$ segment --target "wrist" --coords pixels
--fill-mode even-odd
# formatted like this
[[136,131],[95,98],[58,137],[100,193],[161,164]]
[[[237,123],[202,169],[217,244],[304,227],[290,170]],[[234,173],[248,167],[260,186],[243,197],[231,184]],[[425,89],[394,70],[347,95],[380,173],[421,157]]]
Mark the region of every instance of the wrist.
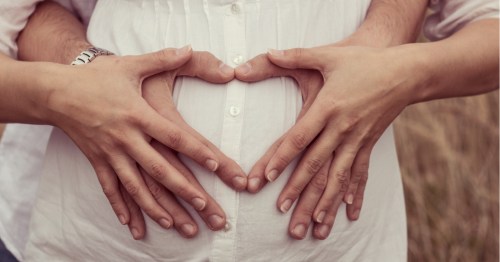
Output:
[[437,75],[436,68],[431,67],[433,59],[429,50],[433,48],[429,44],[423,43],[416,43],[414,44],[410,44],[389,48],[387,49],[394,51],[393,56],[394,60],[400,60],[397,66],[402,69],[401,73],[405,75],[408,98],[409,104],[413,104],[430,100],[433,95],[435,84],[437,80],[435,76]]

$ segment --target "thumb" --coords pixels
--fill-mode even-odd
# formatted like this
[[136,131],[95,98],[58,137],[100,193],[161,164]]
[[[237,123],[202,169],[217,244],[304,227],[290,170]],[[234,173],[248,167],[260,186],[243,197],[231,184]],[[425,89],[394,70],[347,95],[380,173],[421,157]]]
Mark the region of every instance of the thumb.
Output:
[[266,55],[262,54],[255,57],[244,64],[238,66],[235,70],[235,77],[239,80],[246,82],[257,82],[266,79],[274,77],[289,76],[293,76],[292,70],[283,68],[271,63]]
[[139,76],[143,78],[165,71],[169,71],[178,68],[187,62],[191,57],[193,52],[191,47],[192,46],[188,45],[178,49],[172,48],[163,49],[159,51],[146,54],[142,55],[133,56],[129,56],[125,58],[131,65],[131,66]]
[[324,49],[320,47],[314,48],[297,48],[285,50],[281,50],[269,49],[267,55],[269,59],[272,63],[281,67],[292,69],[302,68],[303,69],[314,69],[321,70],[323,67],[324,60],[327,53],[326,53]]
[[234,77],[234,69],[224,63],[209,52],[203,51],[197,51],[192,53],[192,58],[178,70],[176,76],[187,76],[196,77],[209,82],[214,83],[220,84],[230,82]]

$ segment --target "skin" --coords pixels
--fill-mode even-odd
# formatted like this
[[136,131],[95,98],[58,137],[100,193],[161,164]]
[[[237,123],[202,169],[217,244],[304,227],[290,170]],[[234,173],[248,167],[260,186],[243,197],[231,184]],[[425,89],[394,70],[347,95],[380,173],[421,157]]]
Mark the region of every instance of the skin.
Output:
[[[471,23],[447,39],[431,43],[416,43],[387,48],[374,48],[358,46],[344,47],[333,45],[285,50],[270,50],[266,57],[276,66],[288,69],[317,70],[323,77],[324,83],[313,102],[307,101],[308,109],[282,139],[266,155],[264,171],[257,174],[273,181],[298,154],[305,153],[278,199],[277,207],[290,206],[286,201],[295,202],[302,192],[307,192],[324,185],[324,191],[314,209],[309,209],[315,222],[313,234],[320,238],[327,236],[335,220],[336,213],[342,201],[350,192],[354,192],[353,204],[347,207],[348,215],[358,218],[362,202],[364,189],[368,175],[369,158],[372,148],[386,129],[405,107],[412,104],[437,99],[479,94],[498,89],[499,66],[498,25],[498,19],[489,19]],[[306,235],[305,223],[290,224],[291,235],[300,238]],[[328,169],[328,178],[323,177]],[[251,177],[248,186],[253,184]]]
[[[296,200],[298,204],[294,207],[288,230],[290,236],[296,239],[304,239],[308,231],[309,225],[313,225],[312,237],[319,239],[326,239],[329,235],[335,219],[324,219],[335,217],[338,209],[343,200],[347,205],[347,215],[350,220],[358,220],[362,205],[364,192],[368,176],[368,167],[371,148],[366,148],[359,155],[349,172],[342,176],[340,186],[326,186],[338,178],[331,167],[335,160],[332,153],[324,164],[314,164],[305,169],[298,166],[279,198],[277,202],[277,209],[284,213],[288,212]],[[355,32],[344,40],[329,46],[334,47],[349,47],[360,46],[376,48],[384,48],[414,42],[420,31],[420,27],[426,7],[428,1],[372,1],[365,20]],[[254,82],[273,77],[289,76],[295,79],[303,95],[303,107],[297,120],[301,120],[311,107],[324,83],[324,75],[313,67],[305,69],[288,67],[282,67],[278,64],[273,64],[269,56],[260,55],[235,69],[235,77],[242,81]],[[276,158],[276,154],[281,145],[289,135],[289,131],[269,148],[263,157],[259,159],[250,172],[248,178],[248,192],[257,193],[268,183],[274,181],[281,172],[270,175],[267,167],[272,158]],[[315,209],[320,208],[319,204],[331,207],[315,213]],[[306,179],[296,180],[306,171]],[[330,202],[318,202],[328,196]]]
[[[178,114],[173,106],[166,106],[160,114],[143,97],[144,78],[160,73],[153,78],[163,79],[167,74],[172,81],[179,75],[190,75],[218,83],[226,82],[234,77],[234,71],[210,54],[193,52],[188,46],[180,49],[168,49],[140,56],[100,56],[90,63],[82,66],[70,66],[47,63],[31,63],[21,62],[3,63],[7,76],[16,76],[20,71],[26,74],[21,80],[30,80],[19,84],[14,77],[0,84],[10,96],[2,96],[1,121],[8,122],[51,124],[64,130],[87,157],[95,169],[103,190],[121,223],[128,224],[134,239],[141,239],[145,233],[144,220],[136,205],[155,221],[167,229],[173,226],[182,230],[183,236],[192,237],[198,230],[194,221],[171,211],[181,208],[169,192],[191,204],[212,230],[222,229],[225,224],[225,214],[217,203],[200,187],[187,178],[186,171],[179,167],[177,156],[165,159],[166,152],[172,151],[182,153],[216,173],[225,182],[236,190],[246,189],[246,176],[238,165],[226,156],[211,143],[192,130],[181,129],[182,119],[169,119],[162,116]],[[66,64],[79,54],[82,46],[89,46],[81,23],[63,8],[51,2],[44,2],[32,17],[18,40],[19,57],[26,60],[39,60],[57,62]],[[216,65],[214,70],[201,72],[202,68],[193,66],[193,62],[211,65]],[[152,180],[164,186],[164,190],[157,190]],[[76,48],[56,48],[63,43]],[[163,208],[167,203],[177,203],[175,207]],[[156,81],[164,91],[164,81]],[[59,35],[59,40],[46,35]],[[161,144],[169,148],[159,150]],[[137,165],[143,169],[142,175]],[[192,226],[182,226],[188,222]]]
[[[127,141],[135,141],[125,134],[116,134],[109,127],[110,136],[104,136],[102,140],[110,142],[112,150],[108,152],[97,147],[96,160],[92,161],[92,152],[87,154],[96,169],[96,173],[105,179],[100,179],[103,188],[121,222],[129,225],[132,233],[136,239],[143,237],[145,231],[143,218],[140,212],[140,207],[151,217],[160,223],[162,218],[168,221],[167,225],[173,224],[181,233],[183,225],[189,224],[193,225],[194,221],[187,214],[174,198],[171,192],[185,192],[179,185],[170,186],[165,188],[155,181],[164,181],[163,185],[167,184],[166,174],[174,172],[185,187],[187,181],[203,196],[203,191],[195,181],[192,175],[175,156],[171,149],[178,149],[167,143],[167,147],[154,140],[149,147],[143,142],[144,150],[148,149],[151,153],[141,159],[134,159],[139,158],[144,154],[132,154],[126,151],[136,150],[126,146]],[[37,60],[58,62],[67,64],[82,50],[89,46],[85,40],[85,32],[76,19],[68,17],[64,10],[59,9],[58,13],[43,12],[45,8],[51,8],[49,2],[41,5],[19,39],[20,58],[27,60]],[[391,1],[377,0],[372,3],[366,20],[357,31],[346,42],[352,41],[354,45],[369,43],[373,45],[383,46],[396,44],[407,41],[414,36],[422,17],[423,7],[426,1],[414,1],[410,3],[403,1]],[[136,87],[136,92],[142,94],[147,103],[153,107],[159,114],[199,140],[217,156],[223,158],[216,148],[187,127],[178,114],[170,102],[165,109],[165,104],[157,105],[152,97],[148,98],[147,93],[150,88],[144,88],[149,81],[145,81],[142,90]],[[322,193],[327,176],[327,169],[323,169],[315,180],[319,186],[313,190],[304,192],[292,219],[291,226],[295,217],[300,217],[311,220],[311,212],[302,206],[310,208]],[[80,145],[85,153],[84,142],[78,143],[83,131],[70,129],[82,125],[80,116],[73,120],[71,116],[65,116],[71,124],[60,123],[55,120],[48,122],[62,128]],[[133,167],[134,161],[143,162],[146,172],[141,172],[144,181],[127,182],[125,187],[118,182],[115,175],[128,174],[137,174],[138,170]],[[217,173],[223,178],[243,177],[234,174],[241,173],[230,160],[218,158],[218,166]],[[73,105],[69,109],[80,109],[73,113],[68,109],[68,105],[58,105],[57,95],[52,95],[47,101],[59,106],[49,111],[48,115],[57,115],[58,110],[65,113],[78,115],[86,110],[83,102],[78,108]],[[222,82],[231,80],[231,70],[222,66],[214,57],[211,61],[218,65],[219,73],[223,75],[222,80],[214,80],[214,82]],[[30,116],[29,112],[26,120],[13,119],[6,121],[36,123],[48,123],[45,115],[34,117]],[[168,71],[168,81],[162,80],[166,82],[175,80],[176,73],[182,72],[180,66]],[[220,208],[215,204],[206,204],[210,212],[220,214]],[[210,80],[206,73],[200,72],[188,72],[187,75],[196,76]],[[311,87],[301,87],[304,93],[309,93],[311,98],[316,97]],[[184,230],[182,234],[189,237],[196,233],[197,228],[194,230]],[[307,79],[312,77],[303,77],[296,73],[288,72],[288,76],[295,76],[300,83],[300,78]],[[45,35],[59,35],[64,39],[46,39]],[[35,90],[41,98],[47,94],[44,89]],[[153,135],[141,133],[141,135],[147,143]],[[156,210],[162,210],[158,206],[164,207],[163,211],[170,210],[161,215],[155,214]],[[119,162],[111,165],[112,159],[107,154],[117,157]],[[86,67],[101,61],[109,59],[104,57],[100,57]],[[147,75],[139,75],[137,83],[141,84]],[[124,128],[138,125],[122,121]],[[235,186],[238,189],[246,187],[246,181]],[[300,238],[294,231],[292,226],[290,232],[293,237]],[[51,90],[51,94],[62,94],[61,90]],[[131,129],[130,134],[142,132],[135,129]],[[151,165],[151,159],[157,160],[159,164]],[[205,220],[209,220],[205,213],[199,213]],[[74,85],[70,91],[77,97],[75,89]],[[30,101],[45,101],[36,97]],[[215,227],[208,226],[213,229],[220,229],[222,224]],[[60,96],[59,100],[67,100],[66,96]],[[158,154],[165,158],[166,162],[159,159]],[[212,203],[208,196],[202,199]],[[153,155],[151,149],[155,149],[158,153]],[[168,168],[169,172],[157,172]],[[104,158],[108,163],[98,161]],[[149,187],[151,194],[147,191],[145,185]],[[319,92],[320,83],[315,88]],[[325,237],[316,235],[315,237],[322,239]],[[150,178],[151,172],[156,180]],[[127,115],[126,119],[135,119]],[[48,46],[59,48],[47,49]],[[123,58],[118,58],[120,65]],[[195,233],[186,235],[187,231]],[[146,126],[153,125],[149,121]],[[248,191],[256,191],[250,187]],[[43,109],[34,111],[45,112]],[[229,184],[234,181],[227,179]],[[29,41],[35,38],[39,41]],[[138,109],[136,117],[140,115]],[[96,137],[87,137],[88,140]],[[114,64],[119,63],[115,59]],[[89,126],[95,126],[94,122]],[[33,97],[23,95],[22,97]],[[303,112],[307,111],[305,106]],[[180,175],[184,176],[184,181]]]

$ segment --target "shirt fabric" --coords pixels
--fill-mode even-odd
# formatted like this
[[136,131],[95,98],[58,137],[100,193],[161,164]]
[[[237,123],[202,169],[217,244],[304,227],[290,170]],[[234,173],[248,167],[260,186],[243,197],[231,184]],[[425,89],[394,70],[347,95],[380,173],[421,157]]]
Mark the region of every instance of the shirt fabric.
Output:
[[[105,9],[116,3],[104,0],[100,14],[94,22],[109,31],[107,38],[101,36],[101,29],[92,31],[91,39],[95,45],[112,49],[122,54],[136,54],[167,47],[180,46],[184,43],[192,43],[194,48],[209,50],[233,66],[270,47],[283,48],[314,45],[339,40],[353,30],[361,20],[368,1],[356,4],[345,1],[327,1],[331,9],[321,7],[311,11],[313,3],[291,3],[263,1],[237,1],[234,9],[231,1],[204,1],[198,5],[191,1],[166,2],[158,1],[122,1],[133,13],[116,6],[122,16],[113,15],[115,10]],[[321,259],[321,241],[305,240],[306,244],[285,238],[289,217],[281,215],[275,210],[274,203],[287,177],[282,177],[258,195],[236,194],[215,179],[206,180],[211,176],[186,160],[208,191],[219,201],[228,215],[230,231],[216,233],[206,232],[202,222],[198,219],[202,231],[196,241],[196,248],[170,231],[166,232],[148,220],[148,238],[142,242],[131,241],[126,229],[119,225],[96,183],[95,176],[82,155],[60,131],[56,130],[53,135],[45,172],[59,165],[53,161],[62,161],[61,152],[67,152],[75,159],[63,168],[69,174],[73,173],[72,165],[94,181],[86,181],[77,191],[87,191],[83,185],[89,185],[93,193],[90,200],[77,201],[83,211],[91,204],[95,210],[91,213],[106,218],[109,228],[99,233],[89,221],[60,219],[53,224],[63,223],[67,231],[61,232],[67,240],[80,239],[81,243],[86,243],[87,225],[94,234],[92,245],[78,248],[90,248],[80,260],[91,260],[107,249],[116,250],[131,245],[134,255],[143,255],[150,259],[169,244],[172,236],[176,242],[175,251],[189,249],[183,255],[214,260],[223,256],[223,260],[241,254],[259,255],[264,250],[272,250],[276,257],[285,259],[287,254],[309,254],[311,259],[316,255],[307,248],[315,247],[317,259]],[[193,79],[181,79],[175,90],[179,109],[189,123],[241,164],[246,172],[274,139],[292,124],[301,102],[293,82],[286,78],[266,81],[250,86],[235,81],[221,88]],[[28,231],[27,224],[30,218],[46,145],[51,128],[26,125],[8,125],[0,145],[0,237],[17,258],[22,260]],[[465,0],[435,2],[436,12],[426,25],[426,31],[437,39],[450,34],[469,21],[484,18],[498,17],[498,3],[493,0],[474,1],[477,5],[469,5]],[[0,51],[15,57],[16,49],[14,41],[31,13],[37,0],[0,0]],[[350,249],[351,257],[366,242],[384,242],[386,238],[377,240],[376,228],[384,228],[385,222],[365,232],[365,237],[358,240],[357,234],[363,231],[345,219],[344,206],[342,206],[329,241],[335,247],[322,255],[329,255],[337,250]],[[360,224],[367,226],[365,217],[370,218],[372,211],[368,204],[381,185],[374,183],[387,168],[377,171],[374,163],[388,163],[393,177],[398,175],[390,128],[378,144],[372,155],[369,185],[366,192],[367,202],[362,210]],[[31,254],[40,253],[50,261],[70,254],[53,249],[45,250],[41,236],[52,233],[38,231],[32,234]],[[67,8],[78,13],[86,23],[91,14],[95,1],[60,0]],[[322,31],[304,32],[312,26],[294,22],[289,18],[299,13],[310,15],[308,22],[322,21]],[[389,178],[395,186],[394,195],[398,216],[404,221],[404,207],[401,203],[400,178]],[[207,127],[204,112],[207,106],[212,106],[211,112],[220,112],[217,121]],[[260,98],[278,95],[284,95],[256,112],[252,106],[258,103],[257,109],[261,106]],[[343,25],[344,33],[333,29],[332,23],[325,26],[326,19],[347,23],[350,18],[353,25]],[[70,188],[59,188],[55,198],[71,200]],[[124,22],[134,31],[111,31],[123,23],[123,17],[135,17]],[[138,32],[157,18],[153,28],[147,28],[154,35]],[[395,250],[405,249],[406,237],[397,232],[402,241]],[[275,248],[267,243],[276,238],[284,247]],[[249,36],[258,36],[265,33],[273,35],[276,39],[270,39],[269,35],[251,40]],[[133,257],[118,254],[110,257],[128,259]],[[264,133],[264,139],[254,135],[255,131]],[[399,231],[405,232],[406,228],[399,221]],[[83,175],[77,174],[70,177],[78,181]],[[210,101],[206,97],[206,89],[211,90]],[[368,254],[364,254],[373,262],[376,256]],[[58,213],[68,218],[73,212]],[[404,260],[404,253],[399,252],[400,260]],[[258,245],[242,245],[247,241]],[[146,8],[138,13],[138,6]],[[42,228],[46,222],[37,222]],[[49,251],[59,253],[54,257]],[[59,203],[63,209],[69,206]],[[254,236],[258,231],[265,234]],[[298,5],[309,5],[308,9]],[[349,6],[357,10],[346,10]],[[275,87],[281,91],[270,91]],[[255,127],[251,123],[261,123]],[[166,39],[167,35],[176,37]],[[243,35],[245,39],[236,39]],[[168,261],[166,256],[160,258]]]

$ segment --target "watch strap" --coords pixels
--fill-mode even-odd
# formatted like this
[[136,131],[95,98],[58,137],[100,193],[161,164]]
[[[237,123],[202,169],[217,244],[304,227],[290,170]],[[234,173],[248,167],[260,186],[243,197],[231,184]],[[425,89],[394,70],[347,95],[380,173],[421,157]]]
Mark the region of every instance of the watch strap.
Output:
[[114,55],[113,53],[107,50],[100,48],[94,47],[90,47],[84,51],[79,54],[71,64],[72,65],[80,65],[89,63],[97,57],[103,55]]

